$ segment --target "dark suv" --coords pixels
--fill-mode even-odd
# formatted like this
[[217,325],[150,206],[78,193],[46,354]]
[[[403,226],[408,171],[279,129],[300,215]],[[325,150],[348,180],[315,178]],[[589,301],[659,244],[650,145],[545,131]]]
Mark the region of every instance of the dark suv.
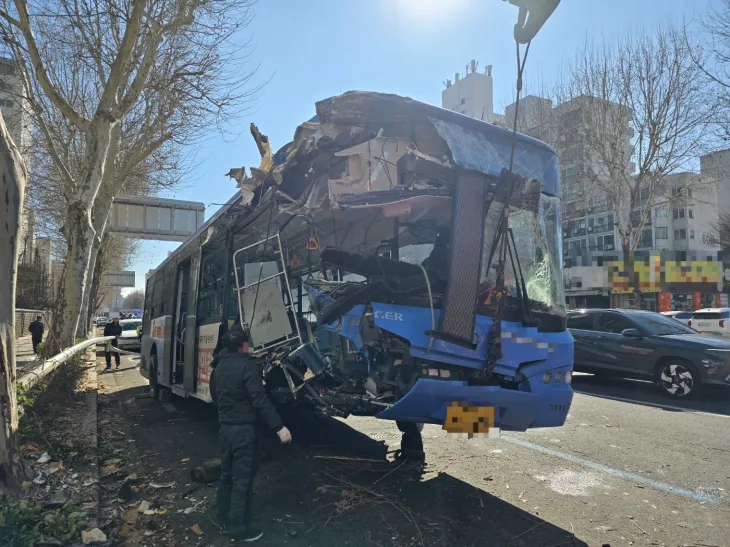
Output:
[[685,398],[698,393],[702,384],[709,384],[730,386],[730,342],[719,338],[701,335],[691,328],[658,313],[640,310],[617,310],[587,309],[568,312],[568,327],[575,340],[574,370],[598,375],[650,379],[654,380],[663,392],[673,397]]

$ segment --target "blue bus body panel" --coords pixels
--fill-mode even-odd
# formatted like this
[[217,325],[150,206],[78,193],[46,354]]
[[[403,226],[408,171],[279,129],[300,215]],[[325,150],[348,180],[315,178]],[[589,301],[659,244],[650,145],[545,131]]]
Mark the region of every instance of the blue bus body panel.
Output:
[[[573,366],[573,339],[569,331],[557,332],[539,332],[535,327],[525,327],[519,323],[502,321],[502,355],[494,369],[496,373],[512,379],[519,372],[526,380],[529,386],[521,390],[502,388],[498,386],[469,386],[468,382],[421,378],[403,398],[376,416],[385,419],[442,424],[445,418],[447,406],[454,402],[465,403],[474,406],[495,406],[495,425],[507,431],[523,431],[532,427],[554,427],[563,425],[572,401],[573,391],[570,385],[556,381],[557,372],[562,373],[563,379]],[[475,327],[474,350],[436,339],[428,350],[430,339],[426,332],[432,329],[431,309],[378,303],[372,303],[374,322],[380,328],[409,341],[411,356],[435,362],[481,370],[486,362],[488,340],[493,320],[478,314]],[[367,357],[361,334],[362,322],[366,307],[360,304],[354,307],[339,320],[323,327],[348,339]],[[433,324],[438,325],[439,309],[434,309]],[[545,384],[543,376],[546,371],[551,371],[551,380]],[[318,292],[309,287],[310,292]]]
[[468,386],[466,382],[458,381],[447,381],[423,378],[418,380],[413,388],[400,400],[391,407],[378,414],[377,418],[424,423],[443,424],[446,416],[446,408],[453,402],[465,403],[471,406],[495,406],[495,426],[507,431],[523,431],[529,428],[542,427],[558,427],[564,424],[573,396],[573,390],[566,384],[546,386],[535,392],[528,392],[506,389],[495,386]]
[[[561,371],[563,378],[573,365],[573,337],[568,331],[548,333],[513,322],[502,321],[502,355],[493,371],[508,377],[514,377],[521,364],[538,361],[519,370],[526,377],[531,391],[521,391],[491,386],[470,386],[465,382],[420,378],[409,393],[391,407],[377,415],[379,418],[428,423],[443,423],[447,407],[453,402],[460,402],[475,406],[496,406],[495,425],[505,430],[523,431],[531,427],[551,427],[564,425],[574,392],[568,384],[555,382],[556,373]],[[440,340],[434,339],[431,350],[428,350],[429,338],[426,332],[431,329],[431,309],[372,303],[376,326],[407,339],[411,344],[411,355],[436,362],[478,369],[482,369],[486,360],[488,338],[493,321],[489,317],[477,315],[474,342],[478,347],[472,350]],[[546,384],[542,378],[545,371],[551,371],[551,381]],[[440,310],[434,310],[434,324],[438,324]]]

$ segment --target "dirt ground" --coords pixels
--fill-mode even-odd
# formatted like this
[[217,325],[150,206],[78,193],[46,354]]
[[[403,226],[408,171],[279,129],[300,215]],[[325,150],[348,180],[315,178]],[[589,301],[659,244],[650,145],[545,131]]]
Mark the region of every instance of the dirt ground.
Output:
[[[254,517],[267,534],[259,545],[328,547],[355,546],[534,546],[549,547],[586,545],[571,533],[540,518],[539,511],[527,512],[449,474],[393,462],[388,450],[397,444],[397,430],[391,426],[369,436],[351,427],[352,419],[345,422],[318,415],[286,416],[295,441],[291,446],[279,446],[269,437],[256,485]],[[126,357],[119,372],[100,374],[99,425],[101,488],[100,526],[117,545],[178,546],[227,544],[216,525],[214,504],[216,485],[196,486],[190,479],[191,467],[218,455],[216,414],[211,406],[197,401],[174,398],[165,404],[147,397],[144,384],[132,359]],[[138,512],[142,503],[149,502],[147,514]],[[486,486],[493,478],[485,471],[483,481]],[[474,466],[475,460],[464,459],[463,466]]]

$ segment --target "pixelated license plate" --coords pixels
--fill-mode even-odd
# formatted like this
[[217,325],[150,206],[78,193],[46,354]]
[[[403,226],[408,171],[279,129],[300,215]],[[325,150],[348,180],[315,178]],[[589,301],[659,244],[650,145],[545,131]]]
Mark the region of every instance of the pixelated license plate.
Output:
[[453,402],[447,407],[446,416],[443,429],[450,433],[463,434],[467,435],[471,437],[476,434],[489,434],[490,437],[499,436],[499,429],[495,425],[495,414],[498,408],[491,406],[476,406],[460,402]]

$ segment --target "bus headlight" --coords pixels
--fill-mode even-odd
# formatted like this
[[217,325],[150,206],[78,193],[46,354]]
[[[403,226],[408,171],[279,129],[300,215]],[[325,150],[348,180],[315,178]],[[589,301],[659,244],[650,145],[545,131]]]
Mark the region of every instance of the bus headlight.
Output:
[[561,383],[563,378],[563,373],[559,371],[557,372],[556,373],[555,378],[557,383]]
[[572,380],[572,371],[569,371],[565,373],[565,382],[566,384],[570,384]]
[[543,376],[544,383],[548,384],[551,381],[552,377],[551,373],[549,372],[545,372]]

